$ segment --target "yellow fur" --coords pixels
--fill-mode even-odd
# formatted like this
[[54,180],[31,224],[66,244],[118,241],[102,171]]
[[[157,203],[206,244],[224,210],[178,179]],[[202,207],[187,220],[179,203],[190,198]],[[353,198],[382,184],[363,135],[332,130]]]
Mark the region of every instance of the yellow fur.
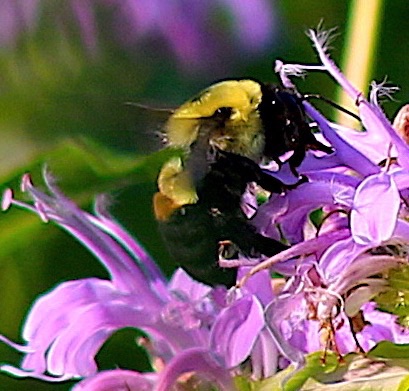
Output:
[[194,204],[197,200],[197,195],[188,172],[183,169],[182,161],[179,157],[175,157],[164,164],[158,178],[158,187],[160,192],[175,203],[179,205]]
[[[165,126],[166,139],[169,146],[185,149],[189,160],[190,147],[198,139],[199,131],[207,139],[210,147],[248,157],[259,162],[264,145],[264,134],[260,117],[257,109],[262,97],[261,87],[258,82],[251,80],[229,80],[217,83],[204,90],[196,97],[185,103],[175,110],[168,120]],[[184,166],[184,162],[179,158],[173,158],[163,166],[158,179],[158,185],[160,193],[172,202],[173,207],[196,203],[198,198],[191,177],[191,173]],[[231,108],[231,116],[219,126],[217,122],[211,120],[219,108]]]
[[236,153],[253,158],[258,158],[264,146],[264,138],[261,129],[261,122],[257,109],[261,99],[261,85],[254,80],[230,80],[217,83],[200,93],[198,97],[187,102],[178,108],[171,116],[166,124],[165,129],[169,146],[179,147],[188,149],[197,138],[202,119],[211,117],[220,107],[231,107],[233,111],[231,117],[226,123],[224,129],[214,129],[210,135],[210,143],[225,151]]

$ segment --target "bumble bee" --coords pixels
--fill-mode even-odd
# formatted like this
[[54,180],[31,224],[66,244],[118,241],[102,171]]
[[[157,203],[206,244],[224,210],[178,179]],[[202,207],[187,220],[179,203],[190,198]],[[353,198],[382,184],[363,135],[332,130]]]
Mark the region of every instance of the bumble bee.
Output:
[[294,151],[288,162],[293,172],[301,164],[307,149],[320,150],[329,153],[333,150],[317,141],[310,129],[302,104],[302,98],[296,93],[279,86],[265,84],[253,79],[223,80],[204,90],[196,97],[183,104],[171,114],[164,129],[167,146],[182,148],[185,152],[185,158],[171,158],[162,168],[158,177],[158,191],[153,198],[154,210],[160,230],[171,256],[191,275],[198,280],[211,285],[223,284],[230,287],[236,283],[236,270],[232,268],[220,268],[219,261],[220,243],[229,243],[227,258],[235,257],[238,253],[248,256],[272,256],[288,247],[280,242],[257,233],[251,221],[241,208],[242,197],[249,183],[253,182],[270,192],[280,193],[287,187],[262,170],[259,165],[262,160],[269,159],[279,162],[279,157],[288,151]]

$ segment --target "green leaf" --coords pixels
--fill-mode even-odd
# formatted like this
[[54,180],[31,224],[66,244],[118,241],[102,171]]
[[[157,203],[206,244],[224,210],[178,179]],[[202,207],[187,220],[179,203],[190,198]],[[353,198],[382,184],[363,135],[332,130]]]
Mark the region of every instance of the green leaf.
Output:
[[380,342],[373,348],[368,352],[368,355],[373,357],[392,358],[404,358],[409,360],[409,344],[396,344],[389,341]]
[[81,138],[65,140],[46,152],[41,153],[28,165],[18,168],[0,179],[1,183],[14,184],[19,181],[22,173],[29,172],[36,178],[40,176],[44,165],[48,166],[53,175],[60,179],[63,191],[73,191],[72,197],[90,201],[98,192],[121,188],[127,185],[138,183],[154,183],[160,168],[167,159],[181,152],[174,150],[167,149],[145,156],[137,156],[120,153],[102,146],[88,139]]
[[375,299],[375,300],[378,305],[379,309],[389,313],[397,315],[399,324],[405,327],[409,327],[409,267],[405,265],[396,269],[392,269],[388,273],[387,281],[389,286],[388,289],[380,293]]
[[296,391],[311,391],[315,390],[322,391],[332,390],[347,391],[361,391],[408,390],[404,388],[409,382],[407,378],[408,370],[406,366],[402,364],[402,360],[395,359],[391,360],[386,360],[354,354],[349,354],[341,360],[334,354],[328,354],[325,365],[322,361],[322,351],[307,356],[305,366],[297,371],[290,367],[265,380],[259,381],[250,381],[244,377],[236,378],[236,386],[239,391],[269,391],[273,390]]
[[286,391],[294,391],[299,390],[308,379],[312,377],[321,375],[331,373],[337,369],[339,363],[337,356],[331,352],[327,352],[325,360],[323,360],[323,352],[316,352],[307,356],[305,365],[300,369],[295,371],[290,377],[286,383],[283,389]]
[[322,224],[324,214],[321,207],[311,212],[309,216],[310,220],[316,229],[317,228]]
[[235,386],[238,391],[251,391],[255,389],[252,387],[252,383],[254,382],[250,382],[249,379],[243,376],[238,376],[234,378],[234,380]]
[[388,279],[389,285],[393,288],[401,290],[408,291],[409,289],[409,266],[405,265],[395,269],[391,270],[388,274]]
[[237,390],[242,391],[262,391],[281,390],[283,389],[283,385],[288,377],[294,371],[292,367],[291,367],[279,372],[275,375],[266,379],[255,381],[243,376],[239,376],[234,379]]

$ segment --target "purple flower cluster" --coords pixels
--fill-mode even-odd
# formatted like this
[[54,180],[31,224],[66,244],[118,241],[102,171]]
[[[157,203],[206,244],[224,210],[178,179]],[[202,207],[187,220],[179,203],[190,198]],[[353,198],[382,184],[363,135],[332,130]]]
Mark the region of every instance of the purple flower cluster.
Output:
[[[309,31],[321,63],[314,67],[277,62],[277,70],[285,87],[294,88],[290,77],[312,68],[329,73],[356,102],[364,131],[359,132],[329,121],[308,102],[304,102],[305,109],[321,131],[322,140],[334,147],[334,153],[324,156],[309,150],[299,171],[308,177],[307,182],[284,194],[274,195],[258,209],[254,221],[261,233],[271,237],[284,236],[291,245],[289,249],[259,263],[254,267],[240,266],[238,286],[229,291],[221,287],[212,288],[193,280],[180,268],[168,282],[152,260],[135,240],[107,214],[101,198],[97,200],[95,215],[84,212],[62,194],[48,173],[44,175],[48,192],[42,192],[32,184],[29,176],[23,177],[23,188],[33,199],[32,206],[14,199],[11,190],[5,191],[3,210],[12,204],[31,210],[45,221],[53,221],[70,233],[90,250],[109,272],[110,280],[92,278],[62,283],[36,301],[25,322],[23,332],[24,346],[17,345],[1,336],[3,341],[25,354],[20,366],[2,365],[1,370],[20,377],[30,377],[51,381],[82,379],[73,390],[168,390],[178,381],[211,381],[222,390],[234,390],[234,376],[239,375],[262,379],[272,376],[289,363],[302,366],[305,354],[328,348],[340,354],[371,349],[380,340],[409,343],[409,333],[396,323],[396,317],[376,309],[373,298],[388,287],[382,273],[407,263],[409,232],[407,213],[409,181],[409,148],[405,140],[406,118],[403,113],[399,119],[404,124],[397,131],[385,116],[378,103],[378,97],[391,92],[380,85],[373,85],[370,99],[366,100],[343,76],[326,53],[327,32]],[[142,329],[149,338],[144,343],[157,367],[155,372],[143,373],[120,369],[98,372],[95,356],[107,339],[117,330],[126,327]],[[292,171],[284,164],[280,171],[270,173],[286,180]],[[318,228],[310,220],[311,212],[321,210],[322,219]],[[271,279],[270,270],[278,271],[285,279]]]

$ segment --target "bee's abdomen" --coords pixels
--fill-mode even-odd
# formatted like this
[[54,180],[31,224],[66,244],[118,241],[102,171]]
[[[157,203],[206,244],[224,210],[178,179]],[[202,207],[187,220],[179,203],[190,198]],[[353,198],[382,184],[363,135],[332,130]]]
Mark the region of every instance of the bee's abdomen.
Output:
[[199,281],[212,285],[220,285],[233,286],[236,281],[236,269],[230,268],[220,268],[218,261],[219,257],[218,255],[219,243],[224,236],[223,229],[214,219],[215,218],[199,205],[189,205],[174,213],[168,220],[159,223],[159,228],[166,245],[170,254],[177,264],[184,268],[189,274]]

